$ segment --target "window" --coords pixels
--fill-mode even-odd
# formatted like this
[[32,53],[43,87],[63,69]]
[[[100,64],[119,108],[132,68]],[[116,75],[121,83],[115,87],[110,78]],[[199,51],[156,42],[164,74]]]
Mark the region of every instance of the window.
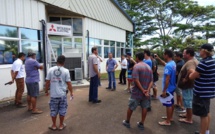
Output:
[[98,48],[98,54],[101,58],[102,54],[102,47],[100,46],[96,47]]
[[79,49],[79,53],[82,53],[82,38],[75,38],[74,41],[74,45],[76,49]]
[[82,19],[80,18],[73,18],[73,35],[76,36],[80,36],[84,35],[82,33],[83,31],[82,26],[83,28]]
[[104,45],[109,45],[109,41],[108,40],[104,40]]
[[5,26],[1,26],[0,24],[0,36],[4,37],[8,37],[17,38],[18,36],[18,31],[16,27]]
[[61,24],[61,18],[59,17],[50,17],[49,20],[51,23],[60,24]]
[[62,23],[63,25],[67,25],[71,26],[72,24],[72,19],[70,18],[62,18]]
[[23,52],[27,55],[28,52],[32,52],[36,53],[36,58],[38,62],[42,62],[43,58],[42,57],[42,51],[41,38],[40,40],[41,36],[40,37],[41,32],[37,30],[22,28],[20,28],[21,34],[21,44],[22,52]]
[[[52,48],[54,52],[55,57],[57,57],[61,55],[62,55],[62,40],[60,36],[51,36],[49,37],[52,47]],[[53,54],[52,56],[52,61],[54,61]]]
[[16,57],[18,54],[18,41],[4,40],[0,40],[0,64],[11,64],[15,61],[17,57]]
[[115,47],[110,47],[110,51],[112,54],[114,59],[115,57]]
[[109,48],[110,47],[104,47],[104,58],[108,58]]

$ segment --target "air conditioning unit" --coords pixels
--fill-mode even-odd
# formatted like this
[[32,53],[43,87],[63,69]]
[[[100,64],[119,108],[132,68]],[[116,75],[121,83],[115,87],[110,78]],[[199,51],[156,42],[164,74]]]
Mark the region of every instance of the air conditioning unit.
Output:
[[82,80],[83,79],[82,68],[75,68],[75,80]]

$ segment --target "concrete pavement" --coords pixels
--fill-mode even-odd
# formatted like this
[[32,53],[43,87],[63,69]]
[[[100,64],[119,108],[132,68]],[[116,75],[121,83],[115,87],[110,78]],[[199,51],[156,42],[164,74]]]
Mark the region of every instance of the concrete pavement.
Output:
[[[171,126],[166,127],[158,125],[158,121],[162,121],[161,117],[165,114],[165,109],[158,100],[152,101],[152,111],[148,113],[145,123],[145,130],[142,131],[137,128],[136,122],[141,120],[141,109],[137,108],[134,112],[131,121],[131,129],[125,128],[122,124],[122,120],[126,118],[126,113],[128,101],[130,94],[123,90],[127,86],[117,85],[117,91],[107,91],[105,88],[107,84],[107,81],[103,80],[102,85],[99,89],[99,97],[103,102],[100,104],[93,104],[88,102],[88,88],[75,89],[74,94],[74,100],[68,102],[68,111],[65,122],[68,126],[62,131],[52,131],[47,128],[51,123],[51,119],[49,116],[49,107],[48,105],[49,97],[45,96],[38,97],[38,108],[44,111],[44,113],[39,115],[34,115],[27,111],[27,108],[19,109],[12,105],[0,108],[0,134],[50,134],[54,133],[67,134],[143,134],[193,134],[198,128],[200,124],[200,119],[194,116],[194,125],[185,124],[178,122],[177,112],[174,113],[174,121]],[[211,134],[215,134],[215,113],[215,100],[212,100],[211,105],[212,120],[211,127]],[[158,84],[159,93],[161,93],[161,77],[160,80],[157,84]]]

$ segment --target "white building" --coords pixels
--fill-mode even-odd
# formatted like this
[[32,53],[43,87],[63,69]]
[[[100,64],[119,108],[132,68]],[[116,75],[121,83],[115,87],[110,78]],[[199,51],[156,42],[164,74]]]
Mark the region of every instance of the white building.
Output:
[[[81,68],[84,79],[88,76],[87,58],[93,46],[98,46],[99,54],[103,59],[101,72],[105,72],[105,67],[108,56],[108,52],[112,52],[116,60],[119,61],[121,54],[125,54],[127,52],[132,52],[132,38],[129,44],[126,44],[126,35],[132,34],[134,28],[132,20],[129,17],[118,5],[114,0],[0,0],[0,10],[1,8],[0,17],[0,93],[0,102],[14,97],[16,88],[15,85],[4,86],[5,83],[11,80],[10,72],[12,64],[19,52],[27,53],[29,51],[33,51],[37,53],[37,60],[48,68],[53,65],[57,56],[63,54],[71,58],[67,62],[67,66],[71,72],[71,78],[75,80],[74,68]],[[41,91],[43,87],[46,71],[40,71],[40,76],[41,80],[40,85]]]

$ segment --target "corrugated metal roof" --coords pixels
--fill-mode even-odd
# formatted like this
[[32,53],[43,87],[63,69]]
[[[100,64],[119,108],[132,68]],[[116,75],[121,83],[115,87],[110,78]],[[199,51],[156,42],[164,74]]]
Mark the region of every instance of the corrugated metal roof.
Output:
[[90,18],[94,19],[98,21],[103,22],[122,29],[133,32],[134,26],[133,28],[133,23],[131,19],[126,13],[119,5],[115,0],[39,0],[46,3],[68,10],[72,12],[77,13]]

